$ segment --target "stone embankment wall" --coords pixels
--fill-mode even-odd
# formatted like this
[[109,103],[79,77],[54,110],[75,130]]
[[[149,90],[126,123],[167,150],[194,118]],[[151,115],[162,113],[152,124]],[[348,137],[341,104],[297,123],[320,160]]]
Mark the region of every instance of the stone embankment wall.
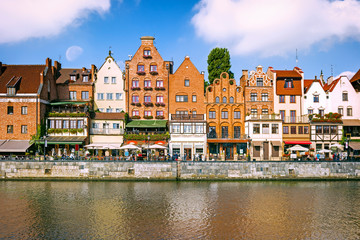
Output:
[[360,162],[78,162],[74,161],[60,162],[32,162],[4,161],[0,163],[0,179],[55,179],[100,180],[204,180],[226,180],[249,179],[339,179],[360,179]]

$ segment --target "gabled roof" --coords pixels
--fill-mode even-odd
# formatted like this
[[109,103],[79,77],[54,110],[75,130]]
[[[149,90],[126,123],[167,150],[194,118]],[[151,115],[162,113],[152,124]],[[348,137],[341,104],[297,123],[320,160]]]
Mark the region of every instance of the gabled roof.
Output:
[[124,120],[125,118],[125,113],[110,113],[96,112],[95,115],[94,119],[97,120]]
[[45,65],[2,65],[0,79],[0,93],[7,93],[7,87],[17,87],[17,93],[37,93],[40,85],[40,74],[44,72]]
[[[60,76],[57,78],[56,83],[57,84],[69,84],[69,83],[73,84],[77,84],[90,85],[93,83],[91,77],[91,70],[86,68],[84,72],[83,69],[68,69],[64,68],[59,71]],[[82,77],[84,75],[88,75],[89,77],[88,82],[83,82]],[[76,81],[74,82],[69,80],[71,75],[75,75],[76,77]]]
[[332,92],[335,87],[341,78],[340,76],[338,79],[333,80],[330,84],[326,83],[323,87],[324,91],[327,91]]
[[356,74],[352,77],[350,81],[351,83],[356,81],[359,80],[360,80],[360,69],[359,69]]
[[304,82],[304,93],[307,93],[308,90],[312,84],[314,80],[315,79],[305,79]]
[[280,79],[291,78],[295,80],[298,80],[302,78],[301,74],[294,70],[271,70],[276,73],[276,76],[277,80]]

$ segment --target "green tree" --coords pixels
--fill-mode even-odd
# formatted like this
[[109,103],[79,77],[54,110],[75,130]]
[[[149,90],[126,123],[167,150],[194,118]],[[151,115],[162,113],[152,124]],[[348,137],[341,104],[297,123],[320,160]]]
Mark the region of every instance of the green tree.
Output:
[[214,79],[219,78],[221,73],[223,72],[227,72],[229,74],[229,78],[234,78],[234,74],[230,70],[231,66],[230,59],[230,54],[227,48],[215,48],[213,49],[212,49],[208,56],[208,61],[207,59],[208,67],[208,79],[210,84],[212,84],[214,80]]

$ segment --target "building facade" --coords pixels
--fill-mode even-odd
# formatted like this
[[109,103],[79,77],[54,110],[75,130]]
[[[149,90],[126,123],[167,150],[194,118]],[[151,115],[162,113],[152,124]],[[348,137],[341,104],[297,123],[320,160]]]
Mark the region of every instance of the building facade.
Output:
[[209,159],[230,160],[237,160],[246,155],[248,137],[245,132],[245,126],[244,122],[245,118],[244,89],[244,81],[238,87],[234,79],[229,79],[229,74],[225,72],[221,74],[219,79],[215,79],[213,83],[206,90],[205,100],[208,123],[208,134],[207,138],[208,146],[208,153],[207,155]]

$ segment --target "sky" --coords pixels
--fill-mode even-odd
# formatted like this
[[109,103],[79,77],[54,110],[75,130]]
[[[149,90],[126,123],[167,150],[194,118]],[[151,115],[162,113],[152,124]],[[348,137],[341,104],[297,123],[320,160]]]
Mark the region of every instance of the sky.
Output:
[[141,44],[140,36],[155,36],[155,45],[164,60],[172,60],[176,69],[188,55],[199,71],[204,71],[207,80],[207,56],[214,47],[228,48],[231,58],[231,70],[235,75],[235,79],[239,80],[243,69],[254,70],[260,64],[265,70],[270,66],[276,69],[293,69],[296,65],[303,70],[306,79],[312,79],[323,71],[325,77],[343,75],[351,76],[360,69],[360,13],[360,1],[354,0],[198,0],[65,0],[58,1],[37,0],[1,0],[0,18],[0,61],[4,64],[44,64],[47,57],[61,62],[63,68],[90,68],[92,63],[98,67],[102,66],[110,48],[119,66],[124,70],[124,61],[134,54]]

